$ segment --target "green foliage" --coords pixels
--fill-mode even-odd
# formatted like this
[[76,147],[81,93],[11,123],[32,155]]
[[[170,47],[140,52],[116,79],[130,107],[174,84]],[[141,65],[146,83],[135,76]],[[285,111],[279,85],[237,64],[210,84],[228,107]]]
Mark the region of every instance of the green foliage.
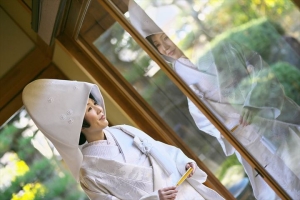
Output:
[[56,176],[49,180],[43,183],[47,189],[47,191],[42,198],[47,199],[68,200],[77,199],[82,199],[86,196],[85,195],[81,190],[79,190],[78,186],[69,172],[65,171],[64,172],[62,176]]
[[[0,199],[55,199],[59,200],[84,199],[88,199],[72,176],[66,170],[60,161],[57,161],[55,156],[51,159],[46,158],[32,146],[31,141],[35,136],[29,137],[24,137],[23,132],[32,127],[29,124],[25,127],[20,129],[14,126],[14,121],[19,121],[19,117],[18,114],[15,118],[0,130],[0,151],[1,157],[7,152],[11,152],[12,156],[9,155],[2,164],[3,168],[3,172],[7,172],[6,179],[10,180],[10,185],[8,185],[1,183],[0,195]],[[10,166],[15,167],[10,170]]]
[[13,196],[11,195],[21,190],[23,186],[24,186],[28,183],[42,182],[48,179],[52,175],[53,171],[53,167],[50,163],[48,159],[44,158],[43,159],[35,161],[31,167],[30,165],[30,170],[23,175],[22,176],[18,176],[11,182],[11,186],[7,188],[6,187],[4,191],[1,191],[3,199],[8,199]]
[[13,135],[12,133],[16,132],[18,129],[14,126],[11,124],[9,124],[5,126],[0,130],[0,156],[1,158],[3,154],[8,151],[13,140]]
[[184,51],[190,48],[194,43],[196,38],[195,37],[195,33],[192,31],[190,32],[178,43],[178,48],[179,46],[181,50]]
[[237,158],[235,154],[232,155],[227,157],[227,158],[220,166],[216,173],[216,177],[220,180],[222,180],[223,179],[225,175],[227,170],[231,167],[237,165],[241,165]]
[[32,156],[36,150],[32,147],[31,143],[31,139],[34,137],[20,137],[18,141],[17,142],[18,147],[19,151],[15,152],[19,155],[18,156],[21,160],[25,160],[25,161],[32,158]]
[[[255,77],[255,81],[259,82],[259,83],[264,85],[264,87],[256,87],[261,89],[256,91],[256,93],[252,93],[253,99],[257,99],[258,101],[262,101],[265,99],[270,99],[269,93],[265,92],[266,88],[272,88],[274,94],[280,94],[282,89],[284,89],[285,95],[289,97],[299,105],[300,105],[300,70],[294,66],[286,62],[278,62],[268,67],[262,69],[257,77]],[[251,85],[252,83],[248,80],[244,80],[240,85]],[[271,85],[277,82],[274,81],[278,81],[283,87],[275,87]],[[276,95],[272,98],[278,98]],[[265,98],[264,95],[268,95]]]
[[207,16],[206,24],[211,24],[211,27],[220,33],[233,27],[239,26],[252,20],[257,19],[263,17],[267,17],[275,21],[279,21],[283,19],[284,15],[290,13],[295,7],[292,1],[280,0],[246,0],[248,1],[242,0],[215,0],[213,1],[209,1],[209,5],[213,7],[212,13]]
[[255,20],[238,27],[229,31],[225,32],[217,37],[212,41],[212,49],[219,48],[219,45],[223,42],[230,41],[234,41],[245,46],[261,55],[267,63],[270,63],[268,59],[271,55],[272,52],[270,50],[273,44],[277,42],[281,37],[285,33],[281,26],[274,22],[266,18],[260,18],[262,19]]
[[143,90],[141,94],[144,99],[151,105],[156,108],[164,105],[162,101],[163,98],[159,95],[161,95],[161,90],[165,90],[164,89],[167,85],[169,79],[166,76],[162,71],[162,69],[155,74],[155,78],[148,79],[151,84]]
[[123,73],[122,73],[124,77],[128,82],[132,84],[134,83],[142,77],[143,77],[145,72],[144,69],[145,67],[149,65],[150,60],[148,56],[140,56],[136,61],[131,63],[131,67],[130,67],[123,71]]
[[288,63],[284,62],[279,62],[272,65],[271,64],[271,68],[276,77],[283,86],[284,88],[285,94],[292,99],[299,105],[300,105],[300,70],[293,66]]

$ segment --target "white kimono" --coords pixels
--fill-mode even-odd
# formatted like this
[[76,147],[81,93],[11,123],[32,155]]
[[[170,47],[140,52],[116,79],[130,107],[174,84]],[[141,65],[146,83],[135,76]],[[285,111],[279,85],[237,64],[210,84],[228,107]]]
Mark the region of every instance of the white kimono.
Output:
[[[80,171],[80,184],[91,200],[110,199],[110,200],[121,199],[136,200],[134,199],[147,200],[159,200],[158,194],[157,190],[170,186],[175,186],[176,183],[185,172],[185,165],[190,162],[195,162],[185,156],[181,150],[177,148],[154,140],[142,131],[130,126],[124,125],[111,127],[104,129],[107,140],[89,143],[82,147],[82,152],[84,156],[82,165]],[[202,184],[206,179],[207,176],[201,169],[197,168],[193,176],[185,181],[178,188],[179,191],[176,199],[181,200],[193,200],[210,199],[214,200],[223,199],[219,194]]]
[[[219,118],[229,130],[239,124],[239,119],[243,106],[255,107],[261,109],[260,116],[256,122],[244,127],[240,126],[232,133],[241,143],[272,176],[285,190],[293,199],[300,199],[300,156],[298,155],[300,151],[299,119],[299,106],[289,99],[279,90],[274,90],[282,95],[278,97],[276,101],[265,102],[261,99],[255,101],[252,97],[257,91],[258,84],[251,85],[248,89],[239,87],[240,81],[238,75],[245,79],[249,78],[246,68],[245,73],[240,69],[234,69],[243,66],[235,56],[237,49],[233,46],[228,45],[228,51],[222,55],[227,57],[226,62],[218,62],[221,67],[216,64],[212,53],[207,55],[199,61],[199,65],[196,66],[187,59],[183,58],[178,59],[173,65],[175,71]],[[224,152],[228,156],[235,153],[242,164],[250,180],[255,197],[262,200],[269,200],[278,198],[274,192],[257,173],[240,155],[210,122],[192,102],[188,98],[189,110],[198,128],[203,131],[217,138]],[[250,63],[254,74],[259,74],[259,70],[264,67],[259,55],[255,54],[251,58],[256,62]],[[289,114],[283,110],[289,110],[290,107],[291,114],[287,116],[291,118],[286,120],[281,115],[285,115]],[[278,87],[279,83],[271,83],[273,88]],[[272,90],[267,90],[266,93],[270,92],[272,96]]]

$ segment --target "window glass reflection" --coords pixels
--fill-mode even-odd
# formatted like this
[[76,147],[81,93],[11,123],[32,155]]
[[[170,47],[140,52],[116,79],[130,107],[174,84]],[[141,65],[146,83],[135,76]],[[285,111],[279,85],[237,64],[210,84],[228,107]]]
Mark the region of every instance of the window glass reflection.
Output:
[[[151,60],[148,56],[122,27],[117,23],[111,23],[108,27],[108,22],[101,20],[110,16],[101,11],[102,18],[98,17],[97,14],[93,14],[98,5],[93,0],[89,8],[83,24],[84,29],[80,30],[80,38],[87,43],[94,49],[106,57],[120,72],[126,79],[139,93],[157,112],[182,139],[199,157],[221,181],[236,197],[244,196],[250,199],[253,197],[247,176],[235,155],[225,157],[221,146],[216,139],[198,129],[189,112],[187,101],[186,97],[164,73],[156,63]],[[127,18],[128,13],[124,13]]]
[[[240,7],[235,4],[228,5],[223,1],[219,1],[219,5],[212,3],[208,3],[201,5],[192,1],[177,1],[172,4],[159,2],[148,3],[137,1],[145,8],[146,13],[131,1],[129,5],[130,19],[133,25],[159,52],[165,59],[171,63],[174,70],[196,93],[203,102],[211,109],[238,140],[273,177],[286,191],[293,198],[299,197],[300,179],[299,157],[296,152],[300,151],[300,108],[297,104],[299,92],[294,95],[284,91],[299,90],[299,58],[296,48],[290,45],[290,39],[299,44],[296,38],[300,30],[295,30],[291,32],[290,28],[298,26],[299,21],[286,26],[284,21],[300,13],[290,2],[278,2],[272,6],[267,3],[263,5],[256,5],[254,1],[247,1],[252,4],[237,4],[244,6],[239,20],[235,19],[229,24],[226,18],[231,18],[231,14],[239,11]],[[274,198],[275,194],[250,166],[220,134],[193,103],[189,100],[189,111],[199,129],[217,138],[226,155],[236,154],[243,165],[253,187],[254,192],[257,198],[269,199]],[[224,30],[209,25],[209,21],[216,25],[223,22]],[[281,73],[279,69],[289,71],[291,79]],[[218,16],[219,12],[223,16],[219,18],[213,18],[217,22],[212,22],[209,16]],[[204,9],[195,17],[195,7]],[[279,19],[282,24],[273,21]],[[262,13],[261,6],[266,10]],[[279,10],[285,8],[285,13]],[[225,14],[224,9],[230,12]],[[191,19],[185,21],[185,17]],[[285,31],[292,35],[286,35]],[[269,190],[268,195],[264,192]],[[171,12],[166,12],[167,8]],[[147,15],[151,16],[152,21]],[[256,11],[252,8],[260,10]]]

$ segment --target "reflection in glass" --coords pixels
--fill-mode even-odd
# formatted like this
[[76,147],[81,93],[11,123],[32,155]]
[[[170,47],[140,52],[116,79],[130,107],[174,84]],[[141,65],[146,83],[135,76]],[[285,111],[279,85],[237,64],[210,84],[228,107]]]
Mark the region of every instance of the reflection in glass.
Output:
[[[171,12],[166,12],[166,5],[159,7],[155,3],[147,10],[147,15],[133,0],[129,2],[130,21],[133,25],[159,52],[167,61],[171,62],[174,70],[196,93],[199,97],[224,124],[238,140],[273,177],[292,198],[299,199],[300,177],[300,157],[298,153],[300,149],[300,108],[296,102],[300,96],[289,93],[291,98],[285,95],[284,87],[278,81],[274,71],[277,68],[271,68],[261,57],[266,57],[268,62],[278,66],[289,66],[285,69],[295,73],[299,77],[299,69],[291,65],[300,62],[299,56],[295,51],[281,35],[284,31],[279,25],[266,19],[261,19],[251,22],[215,38],[207,37],[209,41],[204,42],[201,37],[192,39],[197,43],[202,40],[205,45],[205,49],[199,53],[195,49],[199,50],[197,46],[191,43],[187,44],[179,40],[178,32],[185,31],[187,26],[193,24],[188,22],[181,23],[180,13],[186,13],[185,9],[180,10],[177,6],[177,11],[173,12],[175,5],[169,5]],[[218,140],[226,156],[235,153],[242,164],[250,180],[256,199],[274,199],[276,194],[272,190],[257,173],[222,136],[219,132],[206,118],[190,100],[189,103],[189,111],[199,129],[213,136]],[[281,83],[293,83],[285,86],[286,90],[298,89],[300,78],[292,80],[283,79]],[[254,45],[255,34],[265,37],[267,41],[262,40],[265,44]],[[194,52],[185,54],[182,50],[188,47]],[[172,19],[165,17],[166,13],[173,15]],[[283,51],[289,52],[290,57],[284,56]],[[197,30],[206,31],[203,27],[199,25]],[[173,42],[184,48],[178,49]],[[244,40],[243,44],[239,43],[240,37]],[[252,50],[261,51],[262,55]],[[270,47],[273,52],[265,50]],[[265,29],[270,32],[261,33]],[[149,18],[148,13],[156,23]],[[192,17],[192,13],[186,16]],[[190,39],[191,35],[184,39]],[[289,65],[283,62],[289,61]],[[244,34],[250,35],[247,38]],[[183,25],[178,28],[178,24]],[[137,1],[142,4],[145,2]],[[247,43],[252,45],[245,46]],[[285,77],[277,73],[281,77]]]
[[[196,126],[188,110],[187,100],[185,96],[160,69],[149,57],[122,27],[117,23],[108,24],[101,19],[109,19],[109,14],[102,11],[98,13],[99,6],[96,1],[92,1],[85,18],[80,33],[80,38],[93,48],[97,50],[100,56],[104,55],[113,65],[152,107],[182,139],[184,143],[188,145],[232,193],[237,197],[242,197],[251,199],[252,194],[247,176],[235,155],[225,157],[222,148],[214,138],[209,135],[203,133]],[[118,1],[117,7],[121,7],[122,1]],[[128,12],[124,16],[129,17]]]
[[0,132],[0,199],[6,199],[19,200],[24,199],[28,200],[39,199],[88,199],[79,186],[74,180],[70,173],[66,170],[61,158],[53,146],[36,127],[28,115],[25,109],[22,109],[12,117],[9,122],[1,127]]

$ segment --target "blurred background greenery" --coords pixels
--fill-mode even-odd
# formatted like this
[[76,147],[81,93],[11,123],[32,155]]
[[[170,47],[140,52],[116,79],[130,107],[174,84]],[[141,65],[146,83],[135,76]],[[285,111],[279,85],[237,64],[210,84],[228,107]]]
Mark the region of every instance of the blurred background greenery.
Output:
[[72,176],[67,170],[63,162],[51,144],[40,132],[29,117],[25,109],[21,109],[20,112],[16,113],[5,126],[2,127],[0,131],[0,200],[32,200],[36,199],[59,200],[72,200],[76,199],[81,200],[88,200],[78,184]]

